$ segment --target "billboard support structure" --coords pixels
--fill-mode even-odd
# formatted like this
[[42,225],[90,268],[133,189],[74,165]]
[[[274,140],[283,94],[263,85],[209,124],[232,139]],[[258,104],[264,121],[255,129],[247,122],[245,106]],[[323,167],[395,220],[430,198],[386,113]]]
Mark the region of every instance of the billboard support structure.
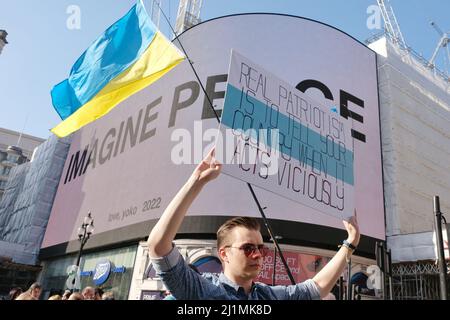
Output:
[[[277,249],[283,264],[286,270],[292,284],[294,285],[296,284],[295,280],[285,259],[282,251],[271,227],[265,215],[264,211],[267,207],[262,208],[260,203],[250,183],[247,182],[247,185],[251,193],[261,215],[264,224],[274,244]],[[212,110],[218,122],[220,123],[220,119],[214,107],[212,102],[207,93],[192,63],[178,36],[170,23],[170,22],[162,9],[158,4],[160,10],[162,14],[169,26],[171,30],[175,36],[175,40],[177,40],[190,66],[193,71],[196,78],[204,94],[208,101],[208,103]]]

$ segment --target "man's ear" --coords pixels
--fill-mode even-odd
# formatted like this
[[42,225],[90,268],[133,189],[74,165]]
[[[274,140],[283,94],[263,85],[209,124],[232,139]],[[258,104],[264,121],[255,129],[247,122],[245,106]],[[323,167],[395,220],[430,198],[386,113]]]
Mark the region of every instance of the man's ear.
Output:
[[226,250],[224,249],[226,248],[221,248],[218,250],[218,254],[221,261],[226,262],[228,263],[228,259]]

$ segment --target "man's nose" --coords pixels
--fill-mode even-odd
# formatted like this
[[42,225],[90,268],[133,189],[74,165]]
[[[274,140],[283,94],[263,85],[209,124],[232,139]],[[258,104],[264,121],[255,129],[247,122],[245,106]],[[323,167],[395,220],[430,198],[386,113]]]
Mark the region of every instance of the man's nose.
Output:
[[257,248],[252,252],[251,256],[253,259],[262,258],[263,256],[261,251],[259,251],[261,250]]

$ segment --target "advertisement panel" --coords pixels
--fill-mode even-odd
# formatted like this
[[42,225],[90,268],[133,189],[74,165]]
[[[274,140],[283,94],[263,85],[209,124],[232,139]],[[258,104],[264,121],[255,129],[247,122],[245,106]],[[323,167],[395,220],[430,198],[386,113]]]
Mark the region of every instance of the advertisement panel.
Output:
[[[218,122],[189,64],[186,60],[154,84],[129,98],[105,116],[75,133],[65,165],[42,246],[45,248],[77,239],[77,229],[86,214],[90,211],[95,221],[95,235],[158,218],[202,158],[202,152],[209,150],[218,127]],[[202,23],[181,34],[180,39],[211,101],[220,115],[224,101],[231,50],[235,49],[252,61],[275,74],[329,110],[335,109],[342,121],[352,128],[352,149],[354,153],[354,202],[362,234],[381,239],[385,236],[376,65],[375,53],[341,31],[317,22],[297,17],[269,14],[248,14],[224,17]],[[223,173],[219,178],[205,188],[193,204],[188,216],[259,216],[258,209],[245,183]],[[316,209],[292,201],[255,186],[255,191],[268,218],[343,229],[341,219],[329,216]]]
[[[332,258],[315,255],[304,254],[296,252],[283,251],[283,255],[294,279],[298,283],[311,279],[332,259]],[[255,281],[262,282],[267,284],[286,285],[290,285],[292,284],[283,263],[278,255],[276,259],[274,257],[274,251],[271,250],[268,255],[264,257],[262,269]]]

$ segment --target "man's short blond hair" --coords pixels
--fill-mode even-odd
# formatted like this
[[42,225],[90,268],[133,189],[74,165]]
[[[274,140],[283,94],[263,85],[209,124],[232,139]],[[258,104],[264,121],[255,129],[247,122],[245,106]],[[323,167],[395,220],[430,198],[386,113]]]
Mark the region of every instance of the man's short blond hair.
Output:
[[249,217],[238,217],[227,220],[224,224],[222,224],[217,232],[217,249],[221,248],[225,245],[229,245],[227,243],[228,237],[230,233],[234,228],[239,227],[243,227],[247,229],[252,230],[260,231],[260,225],[257,219]]

